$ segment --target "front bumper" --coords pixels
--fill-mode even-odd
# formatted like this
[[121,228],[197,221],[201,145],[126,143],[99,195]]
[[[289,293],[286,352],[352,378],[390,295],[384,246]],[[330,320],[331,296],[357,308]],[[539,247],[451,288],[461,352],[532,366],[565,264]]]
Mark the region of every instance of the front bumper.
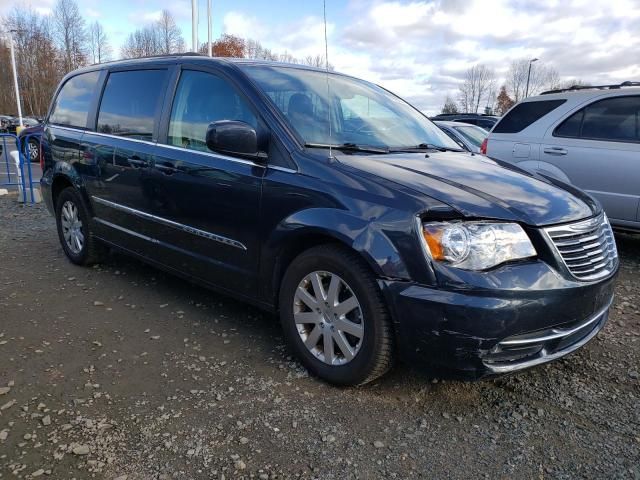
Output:
[[[607,320],[609,307],[613,298],[615,275],[595,283],[583,283],[570,280],[547,270],[542,262],[533,262],[528,265],[513,266],[491,273],[494,290],[470,285],[466,288],[435,288],[408,282],[386,280],[381,283],[394,318],[400,355],[407,363],[442,377],[474,379],[516,371],[551,361],[568,354],[583,346],[603,328]],[[540,275],[538,282],[527,285],[523,278],[536,279],[536,270]],[[519,269],[523,269],[528,273],[524,276]]]

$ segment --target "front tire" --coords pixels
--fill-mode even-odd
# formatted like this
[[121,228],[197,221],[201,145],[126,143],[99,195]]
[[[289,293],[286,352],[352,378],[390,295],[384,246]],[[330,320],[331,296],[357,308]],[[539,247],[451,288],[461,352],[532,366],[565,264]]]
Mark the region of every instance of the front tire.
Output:
[[293,260],[286,272],[281,286],[279,302],[281,320],[284,334],[290,346],[311,373],[331,383],[338,385],[358,385],[368,383],[387,372],[393,363],[393,335],[390,318],[380,289],[369,267],[356,253],[338,245],[323,245],[306,251]]
[[91,228],[90,217],[83,200],[78,191],[71,187],[67,187],[59,194],[56,204],[56,221],[60,243],[67,257],[74,263],[78,265],[90,265],[101,262],[107,249],[93,235]]

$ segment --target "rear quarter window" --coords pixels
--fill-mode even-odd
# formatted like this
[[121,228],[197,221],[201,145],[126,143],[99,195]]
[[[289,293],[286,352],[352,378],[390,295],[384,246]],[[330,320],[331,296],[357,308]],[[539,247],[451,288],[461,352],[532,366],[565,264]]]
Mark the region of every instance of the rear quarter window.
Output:
[[61,89],[57,97],[49,119],[50,123],[57,125],[81,128],[86,128],[90,105],[95,95],[100,73],[98,70],[77,75],[67,80]]
[[497,123],[493,129],[493,133],[516,133],[520,132],[567,101],[563,99],[558,100],[547,100],[524,102],[517,105],[513,108]]

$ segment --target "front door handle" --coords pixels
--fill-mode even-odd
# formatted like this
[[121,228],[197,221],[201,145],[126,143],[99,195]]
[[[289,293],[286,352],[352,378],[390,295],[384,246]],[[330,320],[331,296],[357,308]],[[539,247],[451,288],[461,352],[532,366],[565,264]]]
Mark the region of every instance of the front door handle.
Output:
[[567,155],[567,150],[561,147],[549,147],[542,149],[545,154],[561,156],[562,155]]
[[127,161],[132,167],[137,168],[144,168],[148,166],[148,162],[142,159],[136,155],[130,157],[129,158],[128,156]]

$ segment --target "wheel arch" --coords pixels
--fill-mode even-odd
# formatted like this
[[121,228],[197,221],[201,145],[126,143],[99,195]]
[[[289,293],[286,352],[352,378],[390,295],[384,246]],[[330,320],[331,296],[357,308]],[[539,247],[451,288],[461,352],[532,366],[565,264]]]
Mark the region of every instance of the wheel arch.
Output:
[[267,301],[272,302],[277,311],[280,286],[285,273],[293,260],[304,251],[322,244],[335,244],[355,252],[371,270],[376,277],[409,278],[409,274],[397,248],[391,240],[377,224],[366,221],[346,211],[331,209],[311,209],[307,211],[298,212],[280,223],[264,244],[261,262],[261,278],[270,279],[263,292]]
[[90,215],[93,215],[93,211],[86,191],[78,175],[70,175],[66,172],[54,171],[53,177],[51,183],[51,195],[52,205],[55,213],[58,196],[66,188],[71,187],[77,190],[80,194]]

